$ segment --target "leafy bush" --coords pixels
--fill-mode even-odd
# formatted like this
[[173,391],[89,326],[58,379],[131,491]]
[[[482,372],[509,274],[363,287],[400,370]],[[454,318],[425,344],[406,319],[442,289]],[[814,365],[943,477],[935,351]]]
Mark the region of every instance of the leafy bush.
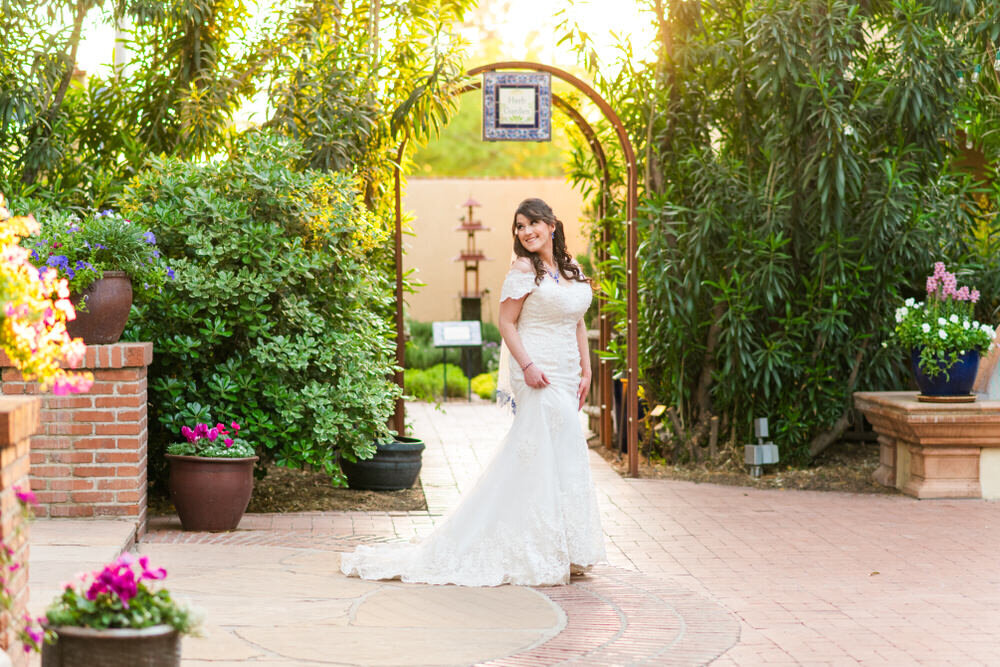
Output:
[[[445,381],[444,364],[438,364],[427,369],[407,369],[404,373],[404,385],[406,394],[411,396],[418,400],[434,401],[440,398]],[[447,364],[447,396],[452,397],[463,397],[467,395],[468,389],[468,379],[464,374],[460,367],[453,364]]]
[[206,404],[218,415],[239,417],[256,442],[277,464],[294,467],[306,464],[326,470],[338,484],[344,482],[337,461],[338,452],[349,458],[371,456],[374,442],[388,436],[386,424],[399,391],[391,381],[394,355],[393,331],[390,322],[393,298],[386,228],[360,205],[355,181],[346,175],[294,170],[290,167],[301,157],[298,144],[263,134],[250,134],[234,146],[226,161],[215,164],[198,164],[172,159],[153,159],[151,168],[138,175],[125,192],[121,210],[138,224],[156,225],[163,254],[168,256],[177,276],[163,291],[137,306],[127,334],[131,339],[152,340],[156,349],[150,384],[152,446],[171,440],[184,424],[209,420]]
[[483,399],[493,400],[497,387],[497,371],[480,374],[473,378],[471,384],[473,392]]
[[[602,78],[598,68],[591,69],[606,99],[615,99],[640,161],[639,349],[641,375],[656,401],[677,407],[681,439],[706,444],[714,417],[734,445],[750,436],[752,418],[769,415],[784,460],[804,462],[840,437],[851,421],[852,391],[904,387],[903,356],[879,345],[890,334],[893,309],[907,297],[920,296],[914,286],[935,259],[955,260],[992,268],[975,281],[987,295],[996,276],[996,215],[982,241],[994,251],[968,260],[978,207],[958,166],[978,162],[972,142],[986,154],[982,178],[995,180],[998,133],[997,78],[983,75],[975,86],[959,79],[975,66],[990,70],[999,6],[979,0],[965,4],[926,1],[877,3],[723,0],[711,3],[657,3],[649,18],[661,27],[657,64],[631,63],[617,79]],[[611,225],[603,286],[621,334],[626,323],[624,225]],[[576,179],[594,182],[594,163],[576,159]],[[611,342],[621,369],[624,335]],[[610,217],[621,220],[620,202]]]

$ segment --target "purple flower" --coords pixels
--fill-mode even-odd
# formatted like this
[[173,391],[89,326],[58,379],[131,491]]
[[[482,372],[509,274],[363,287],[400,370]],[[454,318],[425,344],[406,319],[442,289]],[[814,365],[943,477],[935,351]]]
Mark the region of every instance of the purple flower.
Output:
[[173,269],[169,267],[167,269],[167,275],[172,281],[175,277],[175,273]]
[[154,258],[158,258],[160,257],[160,253],[158,250],[154,249],[152,253],[152,255]]
[[207,436],[208,439],[213,442],[218,438],[219,434],[218,428],[213,428],[208,431]]
[[78,224],[74,224],[69,227],[67,231],[71,233],[75,233],[80,231],[80,227]]
[[181,430],[181,434],[190,442],[195,442],[197,438],[194,432],[187,426],[182,426]]
[[156,239],[154,235],[151,231],[148,231],[143,234],[143,238],[150,244],[156,244]]
[[68,258],[63,255],[53,255],[48,258],[46,263],[49,267],[68,269]]

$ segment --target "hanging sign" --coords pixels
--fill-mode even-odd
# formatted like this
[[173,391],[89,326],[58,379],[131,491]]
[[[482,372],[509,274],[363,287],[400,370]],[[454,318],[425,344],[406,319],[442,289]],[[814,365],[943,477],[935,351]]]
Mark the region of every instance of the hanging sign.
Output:
[[509,72],[487,71],[483,73],[483,140],[488,141],[551,141],[551,74],[540,72]]

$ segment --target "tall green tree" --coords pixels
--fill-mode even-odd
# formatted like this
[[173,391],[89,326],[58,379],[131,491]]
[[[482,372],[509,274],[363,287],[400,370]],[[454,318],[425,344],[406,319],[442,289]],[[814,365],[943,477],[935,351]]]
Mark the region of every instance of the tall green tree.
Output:
[[[960,261],[977,270],[976,283],[996,288],[996,258],[982,255],[982,238],[995,238],[996,218],[981,214],[970,189],[983,186],[955,168],[956,157],[965,154],[965,132],[994,165],[998,146],[998,80],[992,66],[1000,23],[1000,4],[983,1],[879,0],[862,3],[833,0],[719,0],[707,3],[655,0],[643,3],[658,29],[658,60],[644,65],[626,56],[616,78],[591,69],[605,98],[614,100],[637,149],[643,181],[640,208],[640,354],[643,379],[656,399],[678,407],[685,428],[676,436],[696,446],[706,441],[711,418],[718,416],[733,442],[749,436],[752,417],[772,417],[772,432],[786,457],[804,460],[837,439],[848,424],[853,390],[903,387],[901,355],[883,348],[894,306],[906,296],[919,296],[923,277],[936,259]],[[604,285],[620,313],[624,308],[622,239],[613,242]],[[588,41],[569,25],[568,36],[588,56]],[[593,178],[593,165],[583,160],[576,164],[578,178]]]

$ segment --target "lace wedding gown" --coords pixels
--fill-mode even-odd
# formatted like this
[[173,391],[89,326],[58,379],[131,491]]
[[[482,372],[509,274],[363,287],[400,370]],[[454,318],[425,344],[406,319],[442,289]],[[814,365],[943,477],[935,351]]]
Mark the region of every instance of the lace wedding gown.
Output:
[[527,386],[518,363],[509,359],[515,411],[513,425],[472,490],[435,531],[419,542],[358,547],[356,552],[341,554],[342,573],[367,579],[400,579],[405,582],[474,586],[519,585],[553,585],[569,583],[570,565],[585,567],[605,559],[604,541],[588,461],[588,453],[578,414],[577,390],[580,377],[580,362],[575,327],[591,301],[590,285],[562,278],[557,282],[548,275],[536,286],[534,272],[510,271],[503,284],[501,301],[527,295],[516,327],[531,358],[552,383],[541,390]]

